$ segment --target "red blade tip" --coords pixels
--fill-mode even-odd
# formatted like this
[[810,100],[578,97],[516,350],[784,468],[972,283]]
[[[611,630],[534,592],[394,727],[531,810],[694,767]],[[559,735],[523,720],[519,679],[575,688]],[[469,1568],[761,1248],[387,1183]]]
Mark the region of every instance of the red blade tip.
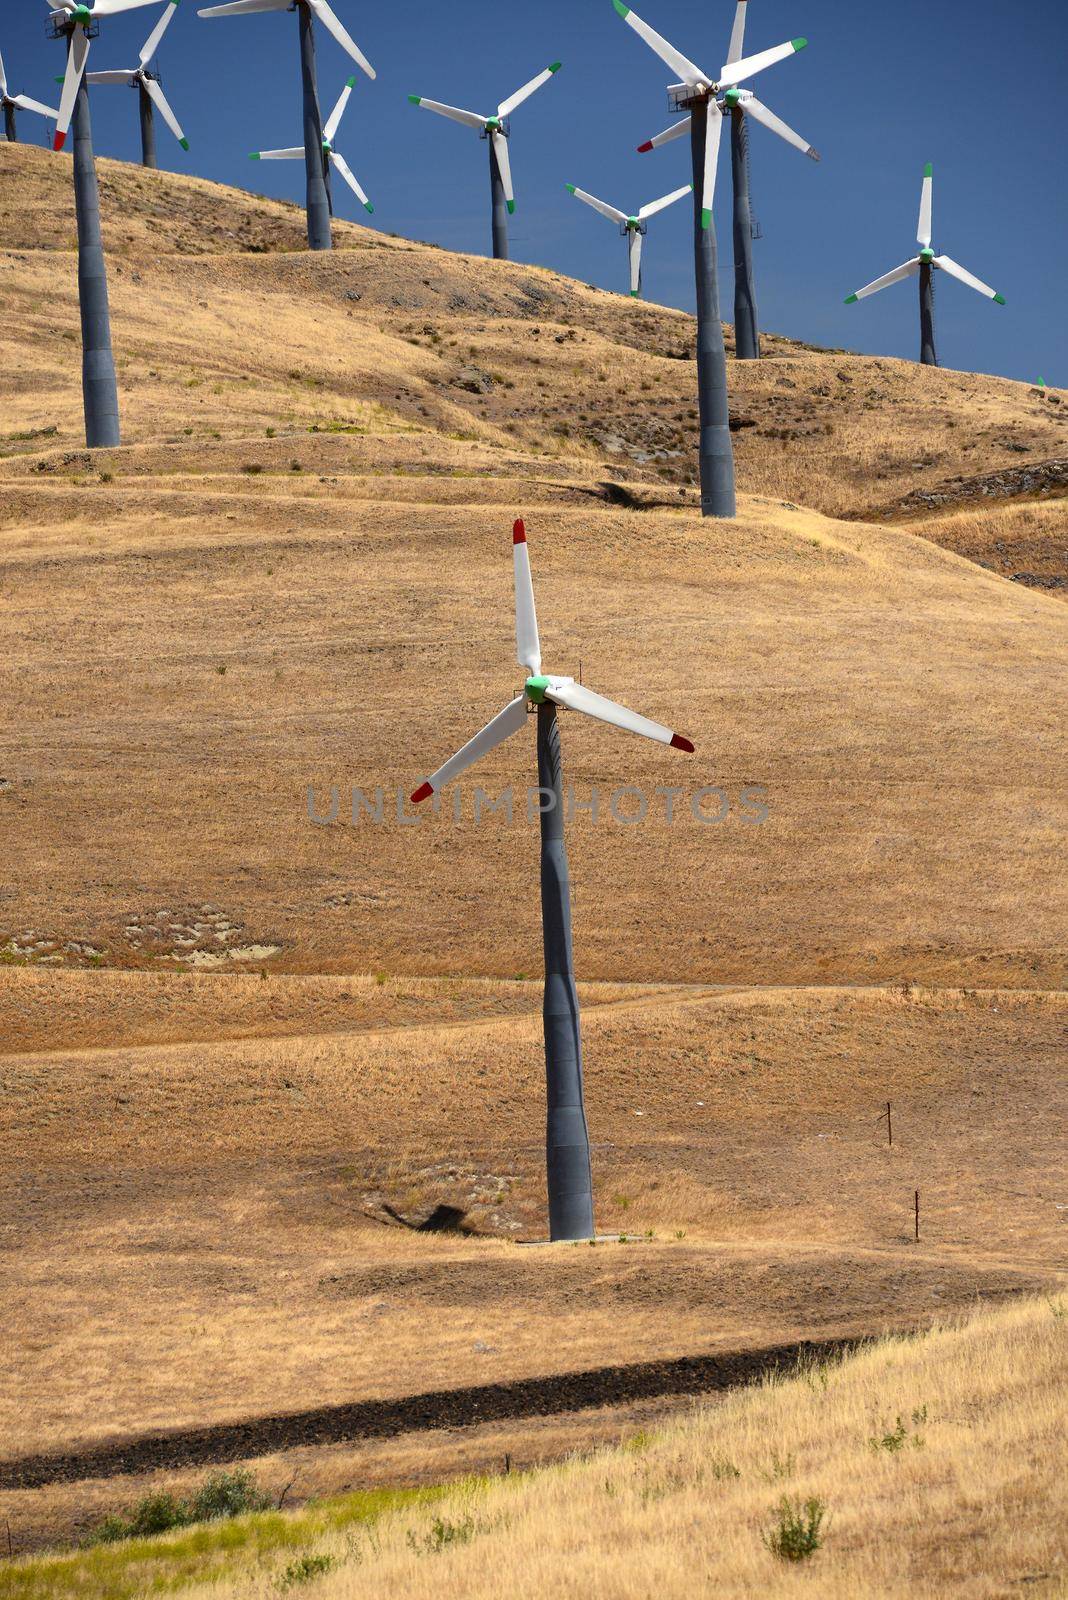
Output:
[[57,132],[54,136],[53,150],[59,152],[63,147],[65,142],[66,134]]
[[526,536],[525,525],[522,519],[517,519],[513,526],[513,544],[526,543]]
[[672,747],[685,751],[689,753],[693,753],[695,748],[692,742],[683,736],[673,733],[670,743]]
[[410,799],[412,804],[417,804],[431,796],[434,792],[432,786],[429,782],[425,782],[412,793]]
[[640,153],[646,153],[654,148],[652,141],[648,140],[637,147],[637,151]]

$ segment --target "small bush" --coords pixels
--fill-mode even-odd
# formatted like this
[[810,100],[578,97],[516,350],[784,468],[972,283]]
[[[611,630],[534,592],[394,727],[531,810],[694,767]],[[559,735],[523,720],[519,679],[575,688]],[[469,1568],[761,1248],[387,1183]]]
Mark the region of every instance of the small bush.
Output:
[[826,1514],[826,1507],[820,1498],[812,1497],[803,1502],[784,1496],[777,1505],[774,1523],[762,1534],[763,1542],[772,1554],[783,1561],[798,1562],[808,1559],[822,1546],[822,1527]]
[[444,1549],[454,1544],[465,1544],[471,1540],[477,1530],[474,1520],[468,1516],[459,1522],[453,1522],[441,1517],[436,1517],[426,1535],[418,1536],[412,1531],[408,1531],[407,1540],[410,1548],[419,1553],[439,1553]]
[[245,473],[253,475],[262,473],[263,469],[262,464],[256,463],[249,463],[243,465],[241,470]]
[[89,1533],[85,1542],[89,1545],[113,1543],[128,1539],[153,1536],[194,1523],[232,1518],[250,1512],[268,1510],[274,1502],[259,1489],[253,1474],[248,1469],[237,1469],[231,1472],[218,1472],[211,1475],[189,1500],[182,1500],[169,1492],[154,1492],[141,1498],[126,1517],[111,1514]]
[[308,1582],[333,1570],[338,1564],[334,1557],[323,1555],[306,1555],[299,1558],[286,1567],[280,1576],[278,1586],[283,1591]]

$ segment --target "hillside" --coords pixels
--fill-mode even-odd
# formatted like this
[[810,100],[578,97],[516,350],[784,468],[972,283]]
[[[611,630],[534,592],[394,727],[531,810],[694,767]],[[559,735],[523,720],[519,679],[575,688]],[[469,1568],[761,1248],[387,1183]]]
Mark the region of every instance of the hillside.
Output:
[[[19,1488],[18,1459],[208,1424],[259,1423],[272,1412],[405,1397],[927,1325],[954,1306],[1062,1286],[1060,1243],[1064,931],[1064,424],[1068,407],[1021,384],[768,339],[765,361],[729,366],[740,494],[737,521],[703,522],[696,511],[692,319],[515,263],[495,263],[343,225],[331,257],[306,254],[299,211],[205,182],[100,162],[125,445],[92,455],[83,447],[70,164],[34,149],[0,145],[0,846],[9,869],[0,883],[0,1295],[13,1309],[1,1358],[0,1508],[24,1550],[115,1504],[108,1478]],[[643,1237],[587,1253],[520,1249],[544,1230],[537,829],[523,814],[534,743],[518,735],[476,773],[492,797],[514,785],[516,814],[474,817],[474,794],[413,826],[393,805],[515,693],[510,529],[526,516],[546,663],[690,734],[693,758],[565,715],[565,771],[582,806],[569,829],[599,1226]],[[334,1439],[298,1453],[305,1494],[552,1458],[649,1418],[623,1380],[611,1406],[448,1431],[431,1405],[426,1438]],[[626,784],[647,796],[641,826],[612,817],[611,793]],[[383,795],[382,823],[351,819],[352,788]],[[420,1231],[439,1206],[456,1208],[459,1231]]]

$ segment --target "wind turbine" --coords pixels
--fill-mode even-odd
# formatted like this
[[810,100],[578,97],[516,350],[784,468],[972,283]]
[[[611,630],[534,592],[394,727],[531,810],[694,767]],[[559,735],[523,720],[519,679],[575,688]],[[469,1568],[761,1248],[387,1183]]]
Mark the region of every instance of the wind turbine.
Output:
[[717,161],[723,118],[717,98],[721,90],[729,89],[802,48],[806,40],[791,41],[745,59],[740,58],[726,64],[714,78],[683,55],[620,0],[613,0],[614,9],[681,79],[667,91],[676,110],[689,110],[695,213],[695,270],[698,330],[697,357],[700,422],[699,450],[702,516],[734,517],[736,511],[733,454],[730,439],[726,365],[719,311],[716,240],[712,212]]
[[3,107],[6,141],[17,143],[16,111],[20,109],[34,112],[55,121],[58,115],[56,110],[24,95],[10,95],[3,59],[0,55],[0,103]]
[[630,272],[630,294],[636,298],[641,292],[641,269],[642,241],[646,231],[646,220],[692,191],[692,185],[687,185],[663,197],[640,208],[636,214],[629,215],[613,207],[587,192],[571,184],[566,184],[568,191],[606,217],[620,225],[622,235],[627,238]]
[[154,116],[154,109],[158,109],[163,119],[183,149],[188,151],[189,143],[162,91],[158,75],[150,72],[148,64],[155,54],[180,0],[168,0],[162,14],[139,53],[139,65],[134,69],[90,72],[86,74],[86,81],[93,84],[120,84],[138,88],[143,166],[152,169],[157,168]]
[[[349,77],[335,106],[323,128],[322,145],[322,160],[325,168],[332,164],[351,188],[369,213],[373,213],[374,208],[345,160],[333,147],[333,140],[356,81],[355,77]],[[304,147],[289,148],[252,152],[251,159],[298,159],[305,154]]]
[[73,165],[78,237],[78,278],[83,357],[82,368],[86,440],[88,447],[117,446],[121,441],[115,369],[112,351],[106,271],[102,245],[98,191],[85,72],[91,39],[98,33],[97,19],[139,8],[153,0],[98,0],[90,7],[73,0],[61,0],[59,7],[49,8],[54,37],[66,39],[67,61],[54,138],[54,148],[61,151],[73,120],[74,138]]
[[996,303],[1005,305],[1004,297],[967,271],[946,255],[936,255],[931,247],[932,229],[933,167],[929,162],[925,167],[921,195],[917,240],[921,247],[920,254],[847,297],[845,303],[852,304],[894,283],[918,274],[919,284],[921,336],[921,364],[938,365],[935,348],[933,274],[934,269],[942,270]]
[[499,104],[495,116],[486,116],[415,95],[408,95],[410,103],[465,125],[479,130],[480,137],[486,140],[489,152],[492,213],[492,254],[495,259],[509,259],[507,217],[516,211],[508,150],[510,127],[507,119],[513,111],[559,71],[562,63],[558,61],[551,64],[516,92]]
[[525,725],[528,710],[536,714],[538,782],[545,803],[541,810],[541,895],[545,973],[543,1015],[547,1084],[547,1168],[550,1238],[555,1241],[591,1238],[594,1231],[589,1139],[584,1108],[579,1007],[573,967],[569,876],[564,836],[562,772],[557,707],[573,709],[630,732],[692,753],[694,745],[672,730],[635,713],[565,677],[542,674],[540,645],[525,528],[519,519],[513,526],[513,552],[517,659],[528,675],[520,694],[412,793],[412,803],[425,801]]
[[[759,337],[752,249],[753,232],[750,203],[747,119],[751,117],[817,162],[820,154],[747,89],[733,83],[717,101],[724,116],[730,116],[734,210],[734,257],[735,287],[734,320],[737,359],[759,359]],[[748,0],[738,0],[727,57],[728,68],[742,60]],[[691,120],[688,116],[639,146],[639,152],[645,153],[688,132]],[[795,53],[807,43],[799,38],[783,49]]]
[[329,165],[324,155],[324,134],[318,98],[313,20],[318,19],[362,70],[373,80],[376,76],[374,69],[355,43],[326,0],[229,0],[229,2],[199,10],[198,16],[207,17],[296,9],[298,16],[302,74],[307,227],[309,246],[312,250],[332,249],[331,218],[332,209],[329,188]]

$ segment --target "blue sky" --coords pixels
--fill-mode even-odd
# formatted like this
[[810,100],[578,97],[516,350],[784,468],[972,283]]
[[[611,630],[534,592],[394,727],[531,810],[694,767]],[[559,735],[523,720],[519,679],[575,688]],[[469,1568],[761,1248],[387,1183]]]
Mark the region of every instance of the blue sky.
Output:
[[[844,306],[844,295],[913,255],[922,167],[930,159],[935,167],[934,245],[1003,292],[1003,309],[944,277],[938,278],[937,335],[942,364],[1068,386],[1068,324],[1062,299],[1068,240],[1062,108],[1068,83],[1068,0],[955,0],[846,4],[844,0],[750,0],[746,53],[804,34],[810,47],[753,80],[761,98],[823,153],[817,166],[758,126],[751,133],[753,208],[764,234],[755,247],[761,326],[813,342],[911,358],[918,352],[915,284],[897,285],[859,306]],[[335,0],[335,9],[379,73],[374,84],[360,75],[337,142],[375,203],[374,226],[460,249],[488,251],[489,217],[485,147],[475,133],[407,105],[408,92],[487,112],[545,64],[562,58],[564,69],[513,116],[511,150],[518,205],[512,224],[512,258],[539,263],[608,288],[625,287],[625,246],[610,224],[565,193],[568,180],[628,209],[677,187],[690,178],[686,140],[640,156],[634,146],[668,124],[665,90],[670,74],[604,0],[450,0],[447,4]],[[192,144],[188,156],[159,128],[160,164],[279,196],[302,199],[302,170],[296,163],[248,163],[250,149],[299,143],[301,128],[296,19],[287,13],[201,20],[193,0],[182,0],[160,56],[165,88]],[[0,40],[12,88],[48,100],[62,52],[45,38],[46,10],[37,0],[4,0]],[[734,0],[639,0],[638,11],[688,55],[714,72],[727,52]],[[682,202],[652,222],[646,248],[646,296],[690,310],[693,301],[689,214]],[[100,87],[92,95],[97,153],[131,159],[138,153],[136,100],[126,89]],[[91,63],[99,68],[132,64],[159,11],[148,8],[102,22]],[[716,194],[723,312],[731,317],[730,174],[725,144]],[[334,41],[319,29],[319,82],[324,114],[353,68]],[[356,220],[368,220],[347,188],[336,185],[338,210]],[[22,137],[41,138],[39,119],[22,116]]]

